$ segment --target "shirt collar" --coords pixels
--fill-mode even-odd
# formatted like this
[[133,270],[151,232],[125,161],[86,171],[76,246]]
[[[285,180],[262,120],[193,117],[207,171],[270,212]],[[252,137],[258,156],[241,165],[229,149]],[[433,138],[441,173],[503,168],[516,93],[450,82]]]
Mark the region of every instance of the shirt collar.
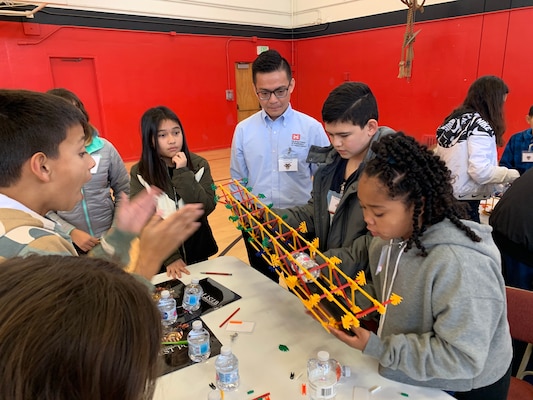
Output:
[[295,112],[292,108],[290,102],[287,108],[283,114],[274,121],[262,108],[261,113],[262,119],[266,125],[266,126],[270,126],[274,123],[278,121],[280,121],[283,126],[286,126],[286,120]]
[[29,214],[33,217],[41,221],[44,227],[48,229],[54,230],[55,226],[55,222],[52,221],[42,216],[35,212],[16,200],[11,198],[8,196],[0,193],[0,208],[5,208],[14,209],[25,212]]

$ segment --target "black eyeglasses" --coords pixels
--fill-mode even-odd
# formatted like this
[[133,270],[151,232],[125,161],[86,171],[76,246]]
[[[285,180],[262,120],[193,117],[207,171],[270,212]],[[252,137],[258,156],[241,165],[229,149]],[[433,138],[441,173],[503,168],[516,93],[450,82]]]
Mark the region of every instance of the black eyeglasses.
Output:
[[260,100],[268,100],[270,99],[272,94],[274,94],[278,99],[286,97],[288,93],[289,87],[282,87],[271,91],[269,90],[261,90],[256,92]]

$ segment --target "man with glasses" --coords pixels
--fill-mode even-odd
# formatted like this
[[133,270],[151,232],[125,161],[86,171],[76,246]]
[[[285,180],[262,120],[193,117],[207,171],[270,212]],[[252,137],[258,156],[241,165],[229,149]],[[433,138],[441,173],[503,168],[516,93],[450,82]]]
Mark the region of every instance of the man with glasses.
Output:
[[[230,170],[232,179],[241,180],[246,178],[248,182],[246,186],[251,187],[254,195],[261,194],[265,196],[263,200],[265,204],[272,204],[276,207],[285,208],[305,204],[310,198],[312,187],[312,176],[318,167],[305,162],[311,145],[328,146],[329,140],[321,124],[312,117],[292,109],[289,100],[296,84],[289,64],[276,50],[269,50],[260,54],[252,64],[253,82],[262,110],[240,122],[235,129],[232,144]],[[250,245],[245,237],[250,264],[277,282],[278,276],[268,266]]]

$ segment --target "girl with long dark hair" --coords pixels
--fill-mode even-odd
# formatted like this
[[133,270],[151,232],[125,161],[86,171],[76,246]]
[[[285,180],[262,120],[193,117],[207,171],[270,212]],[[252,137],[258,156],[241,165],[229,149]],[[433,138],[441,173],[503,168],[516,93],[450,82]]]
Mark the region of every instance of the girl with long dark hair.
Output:
[[176,243],[176,250],[164,263],[161,270],[174,278],[181,277],[181,273],[189,274],[186,265],[206,260],[210,256],[217,252],[218,248],[207,219],[216,206],[214,184],[207,159],[189,151],[182,123],[174,112],[165,106],[159,106],[147,110],[143,115],[141,121],[142,145],[142,153],[140,161],[131,168],[130,175],[130,192],[132,197],[141,191],[147,184],[156,186],[162,189],[165,193],[159,203],[159,208],[171,212],[178,208],[183,204],[192,203],[203,203],[205,212],[201,220],[201,226],[196,233],[183,243]]

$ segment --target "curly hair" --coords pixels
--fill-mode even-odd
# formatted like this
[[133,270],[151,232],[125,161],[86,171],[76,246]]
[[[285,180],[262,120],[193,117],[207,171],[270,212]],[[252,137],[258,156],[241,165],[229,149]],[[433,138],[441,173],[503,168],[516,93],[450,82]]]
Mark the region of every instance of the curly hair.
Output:
[[392,135],[388,135],[373,143],[371,148],[375,153],[375,157],[367,163],[363,173],[369,177],[375,177],[387,188],[390,198],[401,199],[407,207],[414,205],[413,220],[413,233],[407,242],[405,251],[409,250],[413,244],[420,250],[419,255],[426,257],[427,253],[421,239],[427,228],[447,218],[473,241],[478,242],[482,240],[459,219],[466,216],[464,205],[457,201],[453,195],[453,188],[451,182],[451,173],[441,159],[433,154],[426,146],[418,143],[414,138],[407,136],[402,132]]

